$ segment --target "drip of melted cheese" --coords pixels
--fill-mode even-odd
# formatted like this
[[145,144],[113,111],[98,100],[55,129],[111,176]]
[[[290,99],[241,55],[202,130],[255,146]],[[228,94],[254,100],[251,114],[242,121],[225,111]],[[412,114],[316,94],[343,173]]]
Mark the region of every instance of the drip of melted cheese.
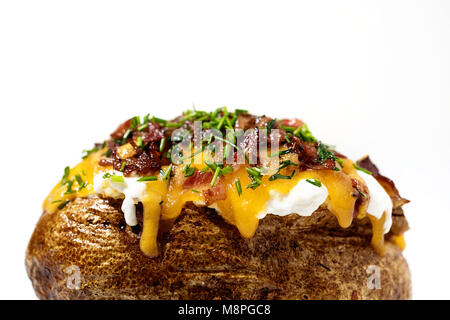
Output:
[[[335,215],[341,227],[346,228],[351,225],[354,216],[357,196],[353,187],[352,179],[356,179],[365,187],[364,181],[358,174],[351,160],[345,159],[342,171],[322,170],[309,170],[296,172],[290,180],[282,179],[270,181],[265,177],[261,185],[255,190],[244,188],[252,182],[243,166],[236,166],[233,172],[220,177],[216,183],[222,183],[225,187],[227,199],[214,202],[210,207],[215,208],[225,221],[236,226],[243,237],[248,238],[252,237],[256,232],[262,213],[267,212],[267,205],[276,193],[279,197],[286,196],[302,181],[306,179],[315,179],[321,182],[328,192],[328,196],[322,205]],[[159,227],[162,223],[174,220],[181,212],[186,203],[191,202],[200,205],[205,205],[205,199],[201,191],[210,188],[209,184],[198,186],[193,189],[185,189],[182,184],[185,180],[183,171],[184,165],[173,166],[173,177],[169,180],[162,180],[161,175],[156,181],[140,182],[133,182],[145,184],[140,200],[143,205],[143,229],[140,242],[140,247],[143,253],[151,257],[158,256],[158,244],[157,239]],[[64,194],[68,186],[63,186],[59,183],[52,191],[44,202],[44,211],[55,212],[62,201],[71,200],[77,197],[84,197],[100,192],[94,189],[94,177],[112,169],[99,166],[98,161],[105,150],[103,150],[92,154],[70,171],[69,179],[73,179],[79,173],[88,184],[86,188],[71,194]],[[372,246],[382,255],[384,251],[385,214],[380,218],[368,215],[367,210],[370,198],[368,191],[359,205],[358,218],[363,218],[368,216],[373,226]],[[237,179],[241,182],[243,194],[239,195],[235,186]],[[197,161],[190,165],[201,170],[204,164]],[[294,167],[284,168],[281,174],[291,174]],[[295,162],[293,155],[285,155],[291,159]],[[273,171],[267,163],[269,173]],[[123,194],[117,196],[123,198]]]

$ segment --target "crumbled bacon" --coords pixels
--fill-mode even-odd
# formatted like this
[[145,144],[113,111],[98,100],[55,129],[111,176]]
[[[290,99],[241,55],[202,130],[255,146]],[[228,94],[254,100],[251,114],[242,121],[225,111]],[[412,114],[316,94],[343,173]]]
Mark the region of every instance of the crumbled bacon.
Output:
[[372,162],[368,156],[367,156],[357,161],[357,165],[371,172],[372,174],[387,192],[391,198],[393,202],[394,208],[398,208],[411,201],[401,197],[393,181],[386,177],[381,175],[376,165]]
[[[147,152],[142,152],[138,157],[134,157],[126,160],[126,165],[123,170],[124,175],[127,176],[131,175],[132,172],[136,172],[139,175],[144,175],[148,173],[152,170],[159,169],[160,165],[159,157],[153,153],[148,154]],[[118,162],[114,162],[114,170],[120,170],[122,164]]]
[[198,170],[196,170],[194,174],[186,179],[183,184],[183,188],[188,189],[190,189],[203,184],[210,183],[213,177],[213,175],[210,171],[206,172],[202,172]]
[[159,124],[151,122],[149,122],[149,125],[147,129],[143,138],[143,141],[146,143],[160,141],[164,136]]
[[235,129],[239,129],[246,130],[251,128],[255,126],[256,119],[255,118],[255,117],[249,114],[245,113],[246,114],[240,114],[237,118],[235,125]]
[[110,135],[112,139],[119,139],[123,138],[123,137],[126,132],[130,127],[131,123],[131,118],[123,123]]
[[282,118],[281,123],[283,126],[292,127],[300,127],[304,125],[304,122],[302,120],[295,118],[291,118],[293,119],[283,119]]
[[260,116],[262,117],[257,117],[255,121],[255,126],[259,128],[264,128],[268,125],[266,124],[272,120],[272,119],[268,117],[264,116]]
[[202,191],[202,193],[204,196],[205,200],[205,204],[208,206],[217,201],[226,199],[226,193],[225,186],[222,184],[216,184],[215,186],[209,189]]

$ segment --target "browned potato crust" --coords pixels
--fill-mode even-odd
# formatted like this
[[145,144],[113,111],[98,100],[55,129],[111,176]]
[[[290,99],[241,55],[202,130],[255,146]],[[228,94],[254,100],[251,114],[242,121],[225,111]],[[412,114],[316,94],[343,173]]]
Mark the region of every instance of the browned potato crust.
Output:
[[[342,229],[328,210],[320,209],[310,217],[291,215],[284,217],[269,215],[262,220],[255,236],[247,240],[242,238],[235,227],[224,222],[213,210],[189,205],[171,227],[161,238],[161,255],[157,258],[148,258],[141,253],[139,247],[139,232],[125,225],[119,202],[109,199],[93,198],[79,198],[54,214],[44,213],[40,219],[30,241],[26,256],[26,268],[38,297],[42,299],[409,299],[411,295],[410,272],[398,246],[388,243],[386,256],[382,257],[376,254],[370,245],[371,227],[367,220],[357,221],[348,229]],[[381,268],[381,289],[369,289],[366,284],[368,276],[366,269],[370,264]],[[71,266],[79,267],[81,274],[81,285],[79,289],[67,286]]]

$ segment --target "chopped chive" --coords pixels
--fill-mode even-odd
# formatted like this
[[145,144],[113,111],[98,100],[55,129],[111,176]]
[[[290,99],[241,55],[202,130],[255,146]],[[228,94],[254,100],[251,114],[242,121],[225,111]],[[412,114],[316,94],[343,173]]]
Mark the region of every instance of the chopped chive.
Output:
[[71,200],[66,200],[57,207],[59,211],[60,210],[63,209],[70,201]]
[[128,129],[125,133],[123,137],[123,141],[126,141],[128,139],[132,132],[131,129]]
[[269,181],[273,181],[279,179],[292,179],[292,178],[295,173],[295,169],[290,176],[284,175],[277,173],[269,177]]
[[336,157],[335,161],[338,162],[341,167],[344,168],[344,163],[343,159],[342,159],[338,157]]
[[269,121],[266,125],[266,129],[268,134],[270,134],[270,133],[274,126],[276,121],[277,120],[273,119]]
[[242,189],[241,184],[239,178],[235,181],[235,185],[239,196],[241,196],[242,192]]
[[248,113],[248,111],[243,109],[235,109],[235,114],[238,115],[246,113]]
[[169,167],[167,170],[163,175],[162,179],[165,180],[167,180],[170,176],[171,171],[173,166],[171,163]]
[[280,158],[283,155],[291,153],[293,149],[291,148],[284,150],[271,154],[269,157],[274,157],[278,155]]
[[215,172],[210,184],[211,186],[212,187],[213,187],[218,177],[221,170],[220,167],[217,166],[215,170]]
[[282,126],[280,127],[286,131],[287,132],[291,132],[289,133],[295,132],[293,131],[297,128],[294,127],[286,126]]
[[202,173],[206,173],[209,169],[209,168],[210,167],[206,166],[202,168],[201,171]]
[[189,177],[193,175],[194,175],[194,174],[196,170],[195,168],[188,166],[187,165],[183,171],[185,173],[184,177]]
[[233,172],[233,168],[231,166],[227,166],[223,168],[222,168],[220,172],[220,175],[225,175],[230,173]]
[[155,181],[158,180],[158,177],[156,176],[144,176],[140,178],[136,181],[139,182]]
[[51,204],[54,204],[62,202],[62,200],[54,200],[56,201],[52,201]]
[[149,122],[150,114],[146,114],[148,115],[145,115],[143,119],[143,123],[145,123]]
[[305,180],[311,184],[315,185],[317,187],[321,187],[322,185],[322,184],[319,180],[315,179],[307,179]]
[[286,141],[289,143],[291,143],[291,141],[287,133],[285,136]]
[[106,153],[105,154],[106,157],[110,157],[111,155],[111,149],[108,149]]
[[159,118],[153,116],[152,118],[152,122],[160,123],[164,125],[166,125],[168,121],[163,119]]
[[200,193],[200,191],[193,189],[192,188],[192,192],[199,193]]
[[124,161],[121,165],[120,170],[122,173],[126,165],[126,161]]
[[79,186],[81,186],[85,183],[84,182],[82,178],[79,174],[76,174],[75,177],[77,181]]
[[167,138],[163,137],[160,142],[160,144],[159,148],[160,152],[164,152],[163,151],[165,147],[166,139]]
[[65,183],[67,184],[67,189],[64,194],[66,195],[69,194],[75,193],[74,189],[73,191],[72,189],[72,185],[73,187],[74,180],[69,180]]
[[260,168],[256,167],[250,167],[252,168],[246,167],[246,170],[249,175],[252,181],[246,188],[250,188],[254,190],[255,189],[260,186],[262,182],[261,177],[262,179],[262,171]]
[[148,127],[149,125],[149,123],[147,122],[145,123],[144,124],[139,126],[137,129],[138,131],[142,131]]
[[354,163],[353,162],[353,167],[358,170],[370,175],[372,175],[372,172],[363,168],[360,167]]
[[177,128],[182,126],[184,124],[181,122],[177,123],[166,123],[166,127],[173,127]]
[[70,173],[70,167],[68,166],[66,166],[64,170],[64,172],[63,176],[61,180],[61,186],[65,184],[66,183]]
[[136,144],[137,146],[142,148],[143,146],[143,141],[142,136],[139,136],[137,139]]
[[107,173],[103,175],[103,179],[109,179],[111,176],[111,174],[109,173]]
[[113,175],[111,175],[110,178],[111,181],[114,182],[120,183],[124,183],[125,181],[123,176]]
[[225,116],[223,117],[222,117],[217,126],[217,129],[220,130],[223,125],[225,120]]
[[140,123],[140,117],[138,116],[136,116],[131,119],[131,123],[130,128],[133,129],[137,127]]

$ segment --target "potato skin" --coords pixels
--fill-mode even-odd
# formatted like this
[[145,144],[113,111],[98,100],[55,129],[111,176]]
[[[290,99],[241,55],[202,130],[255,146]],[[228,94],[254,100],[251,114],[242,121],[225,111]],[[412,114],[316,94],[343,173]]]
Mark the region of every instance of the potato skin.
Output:
[[[411,299],[411,284],[408,266],[401,253],[400,249],[388,242],[385,257],[378,256],[370,246],[371,227],[367,220],[355,221],[349,229],[339,227],[335,218],[328,210],[320,209],[310,217],[291,215],[283,217],[268,215],[262,220],[255,236],[250,239],[243,239],[235,227],[226,223],[214,210],[188,205],[170,228],[161,237],[160,257],[148,258],[141,253],[139,247],[139,232],[125,225],[119,202],[111,199],[92,197],[76,199],[57,213],[43,213],[30,240],[26,255],[26,269],[39,299]],[[369,276],[366,271],[368,265],[377,265],[381,271],[381,289],[369,289],[366,284]],[[78,289],[67,285],[73,270],[79,267],[81,284]]]

